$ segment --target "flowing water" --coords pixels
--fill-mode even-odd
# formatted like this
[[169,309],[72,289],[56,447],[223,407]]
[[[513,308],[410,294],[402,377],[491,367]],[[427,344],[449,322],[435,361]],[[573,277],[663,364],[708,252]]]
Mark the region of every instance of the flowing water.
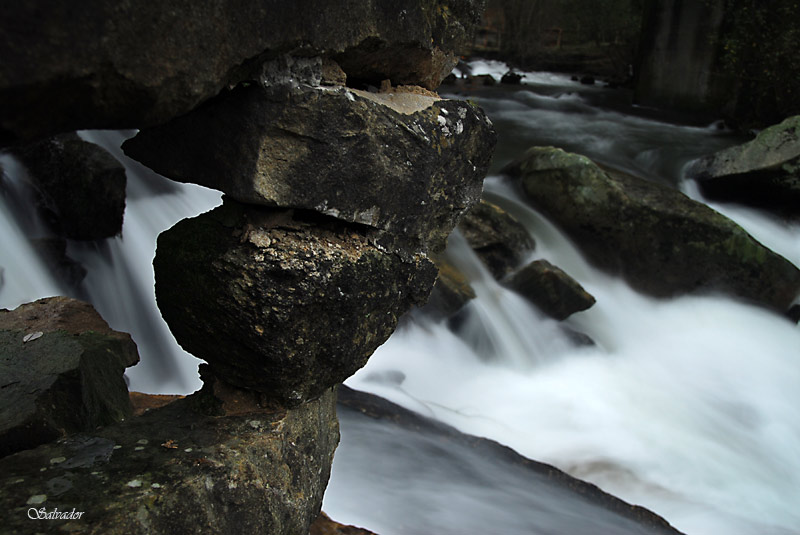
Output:
[[[559,230],[525,204],[515,187],[500,174],[501,167],[532,145],[558,145],[634,174],[673,185],[699,199],[696,189],[682,180],[682,169],[689,159],[741,141],[720,125],[686,125],[659,116],[655,111],[629,108],[625,92],[583,86],[560,75],[528,74],[526,86],[463,90],[458,96],[472,99],[487,111],[499,133],[499,144],[484,196],[514,214],[536,238],[537,247],[529,259],[546,258],[578,280],[597,300],[595,307],[572,316],[564,324],[593,338],[595,346],[579,346],[554,322],[496,283],[457,234],[451,237],[447,255],[470,277],[478,297],[468,305],[457,328],[414,314],[348,383],[472,434],[492,438],[528,457],[551,463],[624,499],[651,508],[687,534],[800,534],[800,329],[776,314],[719,295],[658,300],[635,293],[623,282],[591,268]],[[83,285],[71,287],[51,276],[27,243],[27,237],[46,233],[28,209],[30,198],[23,184],[24,170],[8,155],[0,161],[6,171],[0,215],[3,219],[0,306],[11,307],[43,296],[64,293],[90,300],[113,327],[133,333],[143,361],[128,373],[132,389],[150,392],[188,392],[197,387],[196,360],[178,348],[154,305],[152,263],[156,235],[179,220],[218,205],[221,195],[203,188],[171,183],[122,156],[117,147],[130,132],[83,132],[83,137],[107,147],[127,166],[129,185],[123,236],[88,245],[71,242],[67,252],[89,270]],[[500,463],[449,449],[449,460],[423,436],[410,436],[386,424],[348,416],[342,420],[342,438],[324,508],[335,519],[371,528],[381,533],[578,533],[574,518],[591,513],[566,506],[545,521],[543,510],[558,509],[554,504],[532,507],[533,491]],[[714,205],[770,247],[800,265],[800,229],[745,208]],[[596,517],[597,533],[626,533]],[[502,65],[483,63],[474,69],[505,69]]]

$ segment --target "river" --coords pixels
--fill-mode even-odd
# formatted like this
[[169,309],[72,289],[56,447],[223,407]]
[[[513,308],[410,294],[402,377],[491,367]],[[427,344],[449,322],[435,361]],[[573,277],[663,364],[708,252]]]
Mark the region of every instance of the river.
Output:
[[[593,338],[595,346],[576,346],[557,324],[496,283],[457,234],[451,237],[448,254],[471,279],[478,297],[468,305],[458,330],[414,313],[347,384],[376,394],[468,433],[491,438],[530,458],[550,463],[630,502],[648,507],[688,534],[800,535],[800,328],[772,313],[719,295],[660,300],[638,294],[621,281],[590,267],[562,233],[527,205],[499,170],[531,145],[557,145],[642,177],[667,183],[698,199],[700,194],[681,175],[690,159],[742,141],[720,124],[689,125],[651,110],[631,107],[627,92],[577,84],[563,75],[529,74],[523,86],[474,89],[454,96],[471,99],[484,108],[499,132],[499,142],[484,196],[513,213],[538,241],[530,259],[544,258],[568,272],[596,297],[597,305],[568,319],[566,325]],[[22,184],[24,171],[11,156],[0,156],[6,175],[0,209],[3,219],[0,306],[9,307],[58,292],[89,300],[115,329],[131,332],[140,349],[142,363],[128,372],[131,389],[155,393],[191,392],[199,386],[195,359],[178,348],[154,305],[152,264],[156,235],[179,220],[219,205],[220,193],[199,187],[169,182],[123,156],[118,146],[131,132],[81,132],[82,136],[111,150],[128,168],[128,200],[122,237],[88,245],[70,242],[68,252],[89,270],[85,282],[75,289],[51,276],[32,251],[26,237],[46,233],[31,212],[29,196]],[[342,419],[342,435],[324,508],[335,519],[369,528],[383,535],[406,533],[621,533],[625,531],[584,515],[597,514],[566,506],[543,506],[531,486],[492,459],[476,459],[461,451],[427,447],[424,436],[410,435],[383,423],[348,415]],[[711,205],[742,224],[755,237],[800,266],[800,229],[746,208]],[[499,73],[505,66],[485,62],[473,65],[474,70]]]

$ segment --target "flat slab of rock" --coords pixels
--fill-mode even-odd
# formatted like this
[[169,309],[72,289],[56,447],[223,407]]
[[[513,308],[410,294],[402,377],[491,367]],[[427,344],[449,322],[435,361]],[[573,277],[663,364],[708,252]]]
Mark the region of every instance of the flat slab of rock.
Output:
[[[0,460],[0,506],[5,510],[3,533],[30,534],[33,522],[37,531],[61,533],[74,529],[91,534],[169,533],[174,534],[219,533],[258,533],[284,535],[305,534],[320,512],[324,490],[328,481],[333,454],[339,438],[333,390],[317,399],[290,411],[273,412],[262,409],[252,395],[228,388],[219,389],[213,381],[207,381],[203,391],[117,425],[71,437]],[[55,511],[69,513],[81,512],[80,519],[45,519]],[[28,515],[31,509],[43,519],[31,520]]]
[[503,209],[485,200],[481,200],[479,204],[475,205],[459,222],[458,229],[471,247],[495,278],[500,280],[511,272],[520,264],[526,253],[534,249],[535,242],[523,225]]
[[89,304],[63,297],[53,297],[23,305],[12,311],[0,310],[0,457],[54,440],[67,433],[92,430],[131,417],[132,409],[123,375],[125,368],[136,364],[139,359],[136,346],[128,334],[113,331]]
[[507,279],[504,284],[520,294],[549,316],[562,321],[574,313],[588,309],[595,303],[595,298],[590,294],[574,279],[559,268],[544,260],[537,260],[518,270]]
[[126,183],[126,173],[123,165],[101,147],[83,140],[75,133],[57,136],[41,142],[15,149],[14,153],[28,169],[30,178],[42,201],[43,207],[48,213],[57,233],[64,238],[80,240],[96,240],[115,236],[121,232],[125,207]]
[[604,270],[621,275],[636,289],[657,296],[670,296],[700,291],[706,292],[721,291],[768,306],[780,312],[786,312],[800,291],[800,271],[785,259],[763,246],[732,221],[711,209],[666,186],[620,173],[608,174],[586,157],[550,147],[534,147],[507,169],[508,174],[521,178],[523,188],[531,204],[561,227],[580,248],[591,262]]
[[143,0],[133,0],[122,3],[106,0],[86,0],[77,11],[70,5],[55,6],[45,0],[32,0],[24,2],[5,2],[0,8],[0,123],[0,145],[86,128],[136,128],[156,124],[187,112],[230,85],[249,78],[263,60],[300,48],[305,56],[324,55],[335,58],[349,78],[378,84],[385,78],[396,84],[418,84],[433,89],[452,70],[462,47],[470,42],[472,30],[481,20],[482,0],[416,1],[313,0],[242,2],[235,0],[216,0],[200,3],[189,0],[176,0],[168,4]]
[[435,319],[445,319],[454,315],[465,306],[468,302],[477,296],[468,278],[461,272],[444,256],[438,256],[433,259],[438,271],[438,276],[427,303],[421,310]]
[[233,385],[259,391],[279,405],[293,406],[316,397],[363,366],[372,353],[394,331],[399,317],[414,305],[424,304],[436,277],[436,269],[425,255],[388,251],[368,238],[367,227],[350,225],[315,213],[304,213],[250,206],[226,199],[223,206],[195,218],[184,220],[160,235],[154,263],[158,306],[180,345],[190,353],[209,362],[217,375]]
[[217,189],[239,202],[314,210],[346,221],[365,224],[440,250],[461,214],[478,201],[496,137],[484,113],[465,102],[436,99],[425,95],[398,94],[407,109],[409,96],[419,105],[406,113],[388,97],[341,88],[333,89],[307,87],[268,89],[255,84],[238,88],[211,101],[191,113],[159,126],[144,130],[123,145],[125,153],[163,175],[181,182],[190,182]]
[[759,133],[755,139],[745,144],[734,146],[693,162],[687,170],[687,175],[697,181],[704,195],[712,199],[737,202],[767,208],[794,217],[800,217],[800,116],[794,116]]

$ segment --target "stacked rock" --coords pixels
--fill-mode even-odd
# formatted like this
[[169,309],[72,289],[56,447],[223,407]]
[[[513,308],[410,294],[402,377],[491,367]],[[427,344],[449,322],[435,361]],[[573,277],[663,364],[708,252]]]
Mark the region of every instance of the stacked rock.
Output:
[[[82,439],[49,444],[1,460],[0,501],[6,511],[22,512],[34,502],[78,507],[90,495],[94,509],[82,526],[89,533],[172,532],[219,532],[304,533],[319,512],[338,435],[334,409],[335,386],[363,365],[373,351],[390,336],[403,312],[425,302],[437,273],[427,254],[440,250],[461,215],[478,200],[496,137],[485,114],[469,103],[444,100],[432,92],[457,62],[456,51],[467,43],[483,8],[482,0],[316,1],[246,3],[218,0],[201,4],[181,0],[165,5],[137,0],[123,4],[91,0],[79,11],[58,9],[45,2],[34,0],[0,8],[0,29],[7,38],[0,45],[0,145],[19,144],[82,128],[141,128],[139,134],[124,145],[126,153],[165,176],[218,189],[226,193],[222,207],[180,223],[160,236],[155,264],[158,305],[180,344],[210,364],[202,369],[203,391]],[[64,457],[65,461],[40,472],[38,464]],[[57,495],[50,489],[53,480],[66,481]],[[23,482],[28,493],[14,491]]]

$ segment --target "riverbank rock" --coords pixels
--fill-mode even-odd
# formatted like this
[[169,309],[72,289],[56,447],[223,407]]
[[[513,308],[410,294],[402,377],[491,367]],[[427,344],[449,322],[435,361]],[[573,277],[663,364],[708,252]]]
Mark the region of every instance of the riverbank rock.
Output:
[[506,172],[521,179],[523,189],[532,205],[560,226],[581,249],[590,261],[604,270],[621,275],[636,289],[657,296],[670,296],[699,291],[722,291],[765,305],[783,313],[787,311],[800,290],[800,271],[786,260],[760,244],[735,223],[704,205],[694,201],[677,191],[662,185],[620,173],[608,174],[586,157],[550,147],[535,147],[528,150],[521,160],[510,165]]
[[0,67],[0,146],[63,132],[89,128],[132,128],[157,124],[187,112],[230,85],[249,78],[264,60],[295,50],[306,56],[333,57],[350,79],[377,82],[390,78],[394,84],[419,84],[433,90],[456,64],[458,53],[469,41],[483,9],[482,0],[417,1],[401,0],[396,2],[299,0],[289,3],[273,0],[256,3],[220,0],[202,3],[180,0],[166,4],[135,0],[121,4],[104,0],[87,0],[77,12],[68,6],[54,6],[43,0],[24,1],[0,6],[0,57],[5,58]]
[[[331,390],[295,409],[275,412],[260,407],[256,395],[222,385],[204,373],[205,384],[202,391],[119,424],[68,438],[0,460],[0,504],[5,512],[4,533],[30,533],[32,521],[38,530],[58,533],[75,529],[91,534],[170,533],[179,534],[214,533],[257,533],[287,535],[306,533],[319,514],[335,448],[339,438],[335,407],[336,394]],[[30,520],[27,514],[32,507],[37,512],[83,512],[79,520]]]
[[125,152],[161,174],[178,181],[195,183],[223,191],[239,202],[314,210],[343,220],[368,225],[437,249],[441,247],[462,213],[478,200],[495,142],[495,134],[483,112],[467,103],[408,93],[370,93],[351,89],[295,88],[267,88],[254,85],[233,90],[189,114],[161,126],[144,130],[123,145]]
[[794,116],[761,132],[750,142],[732,147],[694,161],[687,170],[687,175],[697,181],[703,194],[711,199],[737,202],[766,208],[795,218],[800,217],[800,116]]
[[522,224],[501,208],[485,200],[481,200],[479,204],[475,205],[462,219],[458,225],[458,229],[471,247],[495,278],[499,280],[506,276],[518,266],[526,254],[534,249],[536,243]]
[[530,263],[513,274],[503,283],[524,297],[549,316],[562,321],[574,313],[588,309],[596,302],[594,297],[590,294],[574,279],[559,268],[544,260],[538,260]]
[[81,240],[96,240],[115,236],[121,232],[125,207],[126,175],[124,167],[109,153],[97,145],[83,141],[76,133],[57,136],[13,151],[29,171],[29,176],[42,202],[42,207],[46,213],[45,219],[51,221],[56,232],[63,238]]
[[113,331],[89,304],[64,297],[53,297],[23,305],[11,311],[0,309],[0,457],[49,442],[69,433],[92,430],[96,427],[111,424],[132,416],[132,409],[123,375],[125,368],[136,364],[139,359],[136,346],[128,334]]
[[154,263],[158,306],[181,347],[210,363],[216,374],[233,385],[260,391],[278,405],[293,406],[311,399],[353,374],[392,333],[400,316],[413,305],[425,303],[436,276],[435,266],[423,255],[389,251],[372,242],[362,226],[351,226],[315,213],[305,213],[243,205],[227,199],[221,207],[192,219],[184,220],[160,235]]

